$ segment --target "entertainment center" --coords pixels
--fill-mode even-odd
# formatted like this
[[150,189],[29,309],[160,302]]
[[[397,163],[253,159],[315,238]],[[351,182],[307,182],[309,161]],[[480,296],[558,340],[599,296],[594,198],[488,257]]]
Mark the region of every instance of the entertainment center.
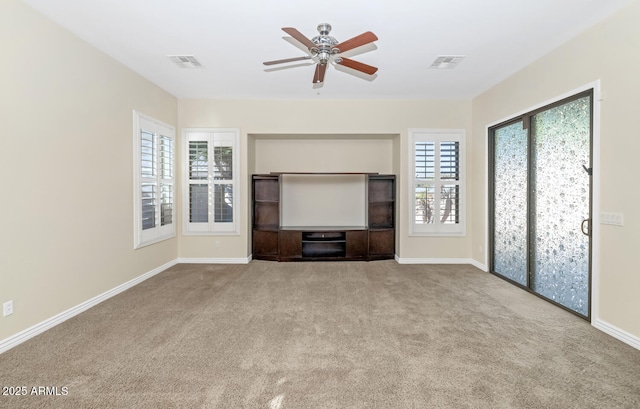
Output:
[[254,259],[279,261],[352,260],[370,260],[393,259],[395,255],[395,175],[386,175],[374,173],[329,173],[280,172],[267,174],[256,174],[252,176],[252,251]]

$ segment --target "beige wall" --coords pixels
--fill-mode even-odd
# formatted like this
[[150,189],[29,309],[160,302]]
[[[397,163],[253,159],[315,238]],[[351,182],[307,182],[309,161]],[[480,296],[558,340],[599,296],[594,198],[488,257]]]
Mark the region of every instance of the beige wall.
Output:
[[[242,168],[241,209],[246,209],[247,217],[243,218],[240,236],[193,237],[184,235],[180,239],[180,256],[187,258],[243,258],[249,255],[249,177],[254,172],[289,171],[364,171],[391,172],[397,174],[398,220],[398,256],[405,259],[450,258],[463,259],[471,257],[471,236],[444,239],[408,236],[408,128],[448,128],[463,129],[469,136],[471,129],[471,101],[339,101],[284,101],[249,101],[179,100],[179,119],[181,128],[202,127],[237,127],[241,130]],[[332,162],[326,163],[326,157],[330,146],[339,146],[350,154],[336,153]],[[271,157],[281,147],[285,154]],[[466,148],[473,149],[470,140]],[[215,248],[214,241],[221,243]]]
[[0,110],[2,133],[0,140],[0,161],[3,193],[0,208],[3,220],[0,242],[0,302],[14,300],[14,315],[0,319],[0,341],[177,258],[177,239],[133,251],[133,162],[132,109],[137,110],[177,126],[177,102],[175,98],[15,0],[1,0],[0,5]]
[[[260,135],[254,137],[256,156],[255,173],[284,172],[364,172],[393,173],[393,138],[400,135],[367,135],[359,136],[349,135],[327,136],[309,136],[294,135],[266,137]],[[251,135],[249,141],[253,140]]]
[[472,163],[474,169],[472,182],[475,204],[472,216],[473,258],[485,262],[486,236],[486,126],[598,80],[602,90],[600,138],[600,166],[595,168],[595,177],[600,179],[595,199],[601,211],[624,213],[624,227],[595,224],[594,230],[596,280],[593,290],[597,297],[594,318],[610,324],[636,337],[640,337],[640,298],[637,293],[640,288],[640,252],[640,221],[637,210],[640,197],[637,179],[639,172],[634,169],[640,150],[640,132],[636,119],[640,111],[640,77],[638,69],[640,62],[640,2],[634,1],[628,7],[587,32],[572,40],[476,98],[473,102],[473,131],[474,145]]

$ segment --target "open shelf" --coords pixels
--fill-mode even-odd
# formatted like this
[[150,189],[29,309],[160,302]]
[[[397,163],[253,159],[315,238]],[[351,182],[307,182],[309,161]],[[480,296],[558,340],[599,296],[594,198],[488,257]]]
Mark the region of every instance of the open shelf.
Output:
[[317,232],[302,232],[302,257],[346,257],[346,232],[343,231],[339,232],[330,232],[321,231]]

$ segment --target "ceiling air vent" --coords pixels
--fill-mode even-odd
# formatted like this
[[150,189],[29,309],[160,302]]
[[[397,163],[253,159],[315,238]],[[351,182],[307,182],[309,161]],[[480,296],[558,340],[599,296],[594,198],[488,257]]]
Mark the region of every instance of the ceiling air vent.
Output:
[[459,63],[461,61],[466,57],[463,56],[440,56],[428,67],[431,69],[451,69],[456,67]]
[[171,55],[167,57],[173,62],[180,68],[203,68],[202,64],[192,55]]

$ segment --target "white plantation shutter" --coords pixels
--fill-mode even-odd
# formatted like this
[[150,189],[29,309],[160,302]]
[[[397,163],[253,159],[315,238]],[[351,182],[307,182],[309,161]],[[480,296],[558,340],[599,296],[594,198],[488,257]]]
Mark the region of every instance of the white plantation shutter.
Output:
[[175,132],[172,127],[138,113],[134,111],[134,223],[134,248],[140,247],[170,238],[175,236],[175,197],[174,193],[175,179]]
[[464,160],[464,131],[458,130],[425,130],[415,129],[410,131],[411,142],[410,195],[410,227],[410,233],[416,235],[465,235],[464,192],[463,168]]
[[237,207],[238,178],[239,136],[239,129],[186,129],[184,133],[185,169],[185,179],[184,202],[184,234],[238,234]]
[[167,226],[173,224],[174,216],[174,165],[175,159],[174,144],[174,138],[164,135],[159,136],[160,141],[159,148],[159,161],[160,201],[160,226]]
[[148,230],[156,227],[156,209],[157,195],[156,176],[157,156],[155,144],[155,136],[154,132],[146,129],[140,129],[140,172],[141,184],[140,188],[141,200],[141,214],[142,230]]

